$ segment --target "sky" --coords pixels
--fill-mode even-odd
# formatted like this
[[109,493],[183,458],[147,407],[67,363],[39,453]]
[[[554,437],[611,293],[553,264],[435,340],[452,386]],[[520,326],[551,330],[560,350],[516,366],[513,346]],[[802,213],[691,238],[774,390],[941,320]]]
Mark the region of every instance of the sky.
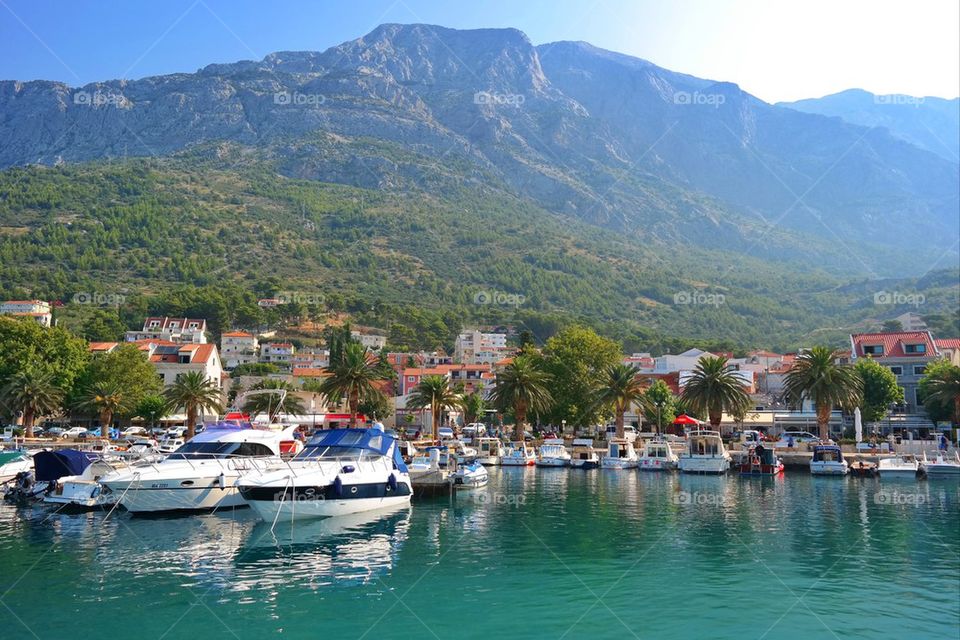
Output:
[[261,58],[272,51],[323,49],[362,36],[383,22],[438,24],[454,28],[515,27],[525,32],[535,44],[563,40],[583,40],[600,47],[644,58],[669,69],[717,81],[728,81],[769,102],[822,96],[855,87],[881,94],[892,93],[953,98],[960,95],[960,2],[956,0],[588,0],[507,0],[325,0],[307,1],[197,0],[113,1],[63,0],[0,0],[0,79],[62,81],[74,87],[101,80],[194,71],[211,63]]

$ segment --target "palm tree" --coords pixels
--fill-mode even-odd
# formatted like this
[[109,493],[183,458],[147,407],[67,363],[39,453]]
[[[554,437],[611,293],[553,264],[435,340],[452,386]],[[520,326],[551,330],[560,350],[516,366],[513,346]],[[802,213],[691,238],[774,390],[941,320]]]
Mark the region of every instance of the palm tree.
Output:
[[491,402],[502,412],[513,408],[515,419],[515,439],[522,442],[524,438],[524,425],[528,411],[542,413],[547,411],[552,401],[552,396],[548,388],[551,378],[549,374],[541,369],[531,356],[519,355],[496,375],[496,387],[491,395]]
[[646,384],[638,377],[639,369],[631,365],[621,364],[614,364],[607,369],[600,383],[599,396],[598,402],[603,405],[612,406],[615,414],[616,438],[624,438],[624,415],[631,405],[636,402],[642,402],[645,397]]
[[214,380],[209,379],[200,371],[192,371],[179,375],[175,383],[163,392],[171,409],[184,408],[187,414],[187,432],[184,440],[189,440],[194,437],[198,414],[199,410],[207,410],[218,414],[223,411],[221,390]]
[[694,411],[707,414],[710,425],[719,432],[723,412],[736,413],[749,406],[750,399],[744,388],[743,381],[728,369],[726,357],[703,356],[699,361],[692,375],[685,385],[681,397]]
[[926,389],[927,393],[924,402],[929,402],[948,407],[953,406],[953,420],[955,424],[960,424],[960,367],[952,366],[948,367],[938,367],[935,373],[928,380]]
[[461,398],[460,408],[462,409],[464,418],[464,425],[477,422],[484,412],[486,405],[486,401],[479,389],[469,394],[463,394]]
[[14,374],[0,392],[0,402],[4,403],[13,413],[22,412],[24,433],[26,438],[32,438],[34,424],[36,417],[55,411],[61,406],[65,395],[62,390],[54,384],[52,372],[43,372],[27,369]]
[[840,353],[826,346],[816,346],[797,356],[793,366],[787,374],[784,385],[786,398],[794,406],[801,405],[804,398],[810,399],[815,407],[820,438],[826,440],[829,436],[828,430],[831,411],[836,406],[846,409],[852,409],[859,405],[862,397],[863,381],[852,366],[837,364]]
[[407,403],[408,407],[416,409],[429,408],[431,412],[432,426],[432,436],[434,440],[439,440],[439,425],[443,411],[460,406],[462,401],[461,397],[449,384],[448,377],[439,375],[428,375],[423,377],[410,394]]
[[101,423],[101,437],[109,440],[109,432],[116,414],[124,413],[133,409],[131,396],[119,385],[111,381],[103,380],[93,384],[84,391],[78,401],[78,408],[95,412],[98,416]]
[[[291,384],[283,380],[271,379],[265,379],[253,385],[247,398],[242,407],[243,411],[253,416],[262,413],[267,414],[268,420],[272,422],[275,416],[280,413],[299,415],[306,413],[302,400],[294,394],[296,390]],[[272,393],[254,393],[263,390],[287,391],[279,402]]]
[[339,361],[325,370],[329,374],[319,386],[318,391],[329,398],[346,398],[351,416],[350,426],[355,427],[358,407],[362,400],[383,394],[375,384],[384,379],[384,373],[376,360],[371,362],[367,348],[358,343],[351,342],[344,345]]

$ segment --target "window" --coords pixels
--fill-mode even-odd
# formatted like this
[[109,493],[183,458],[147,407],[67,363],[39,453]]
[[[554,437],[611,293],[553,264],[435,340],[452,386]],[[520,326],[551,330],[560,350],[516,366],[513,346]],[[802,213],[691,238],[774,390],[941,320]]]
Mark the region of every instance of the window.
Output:
[[896,376],[902,375],[903,371],[902,370],[902,366],[891,366],[890,369],[893,374],[898,375]]
[[905,353],[914,354],[921,354],[925,353],[925,344],[907,344],[904,349]]
[[862,348],[864,355],[883,355],[883,345],[864,345]]
[[917,365],[913,367],[914,375],[923,375],[925,371],[925,365]]

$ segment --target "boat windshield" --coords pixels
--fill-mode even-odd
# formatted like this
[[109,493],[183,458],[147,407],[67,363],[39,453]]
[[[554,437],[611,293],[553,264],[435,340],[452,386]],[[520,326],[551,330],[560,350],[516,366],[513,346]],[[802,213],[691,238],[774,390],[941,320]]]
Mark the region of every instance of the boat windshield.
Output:
[[338,458],[359,459],[367,450],[361,447],[337,446],[308,446],[296,456],[297,459]]
[[269,456],[274,454],[265,444],[250,442],[201,442],[191,441],[181,446],[168,456],[166,460],[203,459],[234,457]]

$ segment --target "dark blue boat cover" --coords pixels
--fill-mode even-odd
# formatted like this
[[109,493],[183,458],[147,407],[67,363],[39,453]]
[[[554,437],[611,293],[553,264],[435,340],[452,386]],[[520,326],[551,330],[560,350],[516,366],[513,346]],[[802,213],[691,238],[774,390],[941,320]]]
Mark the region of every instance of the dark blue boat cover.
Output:
[[54,451],[41,451],[33,456],[36,480],[51,482],[65,476],[81,474],[98,455],[69,449]]

